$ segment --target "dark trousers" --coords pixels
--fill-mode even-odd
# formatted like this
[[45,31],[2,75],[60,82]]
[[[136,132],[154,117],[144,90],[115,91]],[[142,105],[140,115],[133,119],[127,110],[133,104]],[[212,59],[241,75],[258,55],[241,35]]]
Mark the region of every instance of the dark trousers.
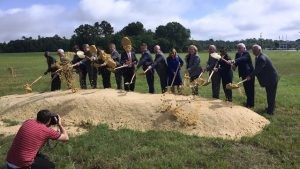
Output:
[[61,88],[61,80],[58,74],[51,74],[51,91],[60,90]]
[[219,99],[220,90],[221,76],[219,72],[214,72],[214,73],[211,79],[212,85],[212,97],[218,99]]
[[96,68],[90,64],[90,65],[87,66],[87,71],[91,87],[91,88],[95,89],[97,86],[97,68]]
[[167,76],[167,71],[163,72],[157,72],[160,80],[160,84],[162,92],[163,93],[165,93],[167,90],[167,84],[168,86],[167,81],[168,81]]
[[[34,161],[32,165],[27,167],[23,167],[20,169],[55,169],[55,164],[48,159],[49,158],[44,155],[39,153],[34,159]],[[7,165],[6,166],[7,169],[13,169]]]
[[119,70],[118,69],[115,73],[115,77],[117,86],[117,89],[122,89],[122,72]]
[[135,71],[134,68],[124,68],[123,76],[124,80],[124,90],[127,91],[134,91],[135,85],[136,75],[133,79],[132,83],[128,85],[125,83],[130,83],[131,80],[133,76]]
[[33,164],[31,165],[31,169],[55,169],[55,167],[54,163],[49,160],[47,156],[46,158],[46,156],[42,154],[38,154],[35,158]]
[[[247,107],[253,107],[254,105],[254,84],[255,82],[254,78],[250,78],[252,79],[243,83],[244,88],[247,99],[246,104]],[[244,79],[247,77],[242,78]]]
[[[192,95],[198,95],[199,94],[198,89],[198,85],[196,85],[191,88],[192,92]],[[199,75],[195,75],[197,76],[194,76],[190,78],[190,82],[192,82],[197,78],[198,78]]]
[[87,71],[85,70],[80,70],[78,71],[79,77],[79,81],[81,89],[87,89],[86,80],[87,75]]
[[225,73],[220,73],[222,81],[222,85],[224,93],[225,93],[226,101],[230,101],[231,103],[232,99],[232,90],[230,90],[226,89],[226,84],[231,83],[232,83],[233,76],[232,72],[229,72]]
[[273,114],[275,107],[275,101],[277,89],[277,87],[278,81],[277,83],[269,86],[266,86],[265,88],[267,95],[267,102],[268,104],[267,113],[272,114]]
[[154,85],[154,72],[151,70],[149,70],[146,74],[146,78],[149,90],[149,93],[154,93],[155,92]]
[[111,73],[108,69],[104,68],[99,68],[99,73],[102,77],[103,87],[106,88],[111,88],[111,83],[110,79]]

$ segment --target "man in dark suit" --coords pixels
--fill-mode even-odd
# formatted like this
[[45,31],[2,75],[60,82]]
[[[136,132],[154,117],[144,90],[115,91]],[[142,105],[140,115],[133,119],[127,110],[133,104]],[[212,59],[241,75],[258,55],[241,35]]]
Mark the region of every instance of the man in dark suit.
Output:
[[154,71],[148,66],[151,66],[153,64],[153,60],[150,52],[147,48],[147,44],[146,43],[142,43],[140,47],[141,53],[141,58],[139,62],[138,61],[137,69],[142,66],[143,70],[146,71],[149,67],[149,69],[146,73],[146,78],[149,90],[149,93],[153,93],[155,92],[154,85]]
[[268,106],[266,109],[267,113],[272,115],[274,113],[275,105],[275,101],[277,88],[278,80],[278,74],[276,70],[268,56],[262,53],[262,48],[258,45],[253,45],[252,50],[252,51],[255,56],[255,68],[252,73],[248,76],[247,77],[248,80],[254,79],[256,75],[260,85],[266,89]]
[[220,74],[222,81],[223,90],[225,94],[226,100],[227,101],[232,102],[232,90],[226,89],[226,84],[231,83],[232,83],[233,76],[233,72],[232,71],[230,62],[227,61],[231,60],[231,59],[227,53],[227,49],[226,47],[222,47],[220,51],[220,54],[222,58],[218,61],[220,66],[219,65],[218,71]]
[[[102,82],[104,90],[106,88],[111,88],[111,80],[110,82],[111,73],[108,69],[108,67],[105,62],[105,61],[100,58],[98,58],[98,64],[100,64],[100,67],[98,69],[98,74],[102,76]],[[100,50],[102,49],[97,49]]]
[[59,76],[56,72],[58,69],[55,63],[56,63],[56,62],[55,58],[51,56],[49,51],[46,51],[44,54],[45,57],[47,62],[48,68],[44,73],[44,75],[48,74],[50,71],[51,75],[51,91],[60,90],[61,86],[61,80]]
[[75,55],[74,55],[72,60],[71,62],[72,64],[76,64],[77,65],[73,67],[79,75],[79,81],[81,89],[87,89],[86,80],[87,73],[86,66],[84,63],[84,57],[76,55],[79,50],[80,52],[78,44],[77,46],[76,44],[73,48]]
[[214,73],[211,78],[212,86],[212,97],[218,99],[219,99],[220,90],[220,86],[221,78],[220,72],[218,72],[219,65],[218,60],[210,56],[210,54],[215,53],[217,50],[215,45],[209,45],[208,54],[209,52],[209,57],[207,63],[206,70],[210,72],[208,73],[211,74],[214,70]]
[[150,69],[153,68],[155,69],[160,79],[160,82],[162,93],[165,93],[167,89],[167,65],[165,57],[163,53],[162,53],[159,45],[156,45],[154,48],[155,56],[154,63],[149,67]]
[[85,57],[85,64],[87,71],[91,87],[93,89],[97,88],[97,68],[92,65],[94,64],[92,64],[96,59],[96,57],[90,52],[90,48],[88,44],[83,44],[83,49]]
[[[116,49],[116,47],[114,43],[111,43],[109,46],[110,51],[111,55],[111,58],[116,62],[116,66],[118,67],[121,66],[120,60],[120,56]],[[115,72],[115,76],[117,87],[117,89],[122,89],[122,71],[118,69]]]
[[[243,43],[239,43],[237,46],[238,53],[237,51],[235,58],[236,59],[232,62],[234,63],[233,67],[234,71],[237,66],[238,68],[239,77],[240,77],[243,79],[250,75],[254,68],[253,67],[251,58],[249,52],[246,51],[246,47]],[[245,106],[249,108],[254,107],[254,78],[251,79],[243,83],[244,88],[247,98],[247,100]]]
[[[121,55],[121,62],[120,60],[121,65],[126,65],[128,66],[122,69],[123,72],[122,72],[124,80],[124,90],[127,91],[134,91],[135,85],[135,79],[137,78],[132,76],[135,74],[136,68],[135,69],[136,64],[138,61],[136,57],[134,52],[132,51],[132,47],[131,42],[128,37],[124,37],[122,40],[122,45],[125,51]],[[127,85],[125,84],[130,82],[133,77],[133,80],[131,84]]]
[[[197,77],[198,78],[202,70],[201,71],[200,62],[200,58],[197,53],[198,51],[197,47],[194,45],[190,45],[188,49],[188,53],[185,58],[186,64],[187,62],[186,69],[188,71],[190,78],[190,82],[194,81]],[[192,88],[192,94],[194,95],[198,95],[198,85],[197,85]]]

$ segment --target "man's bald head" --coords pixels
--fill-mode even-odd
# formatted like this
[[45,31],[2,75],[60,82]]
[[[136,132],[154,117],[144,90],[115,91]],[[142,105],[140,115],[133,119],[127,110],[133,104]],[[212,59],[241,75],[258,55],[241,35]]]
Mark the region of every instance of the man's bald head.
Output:
[[159,45],[155,45],[154,50],[155,54],[156,53],[160,52],[160,46]]

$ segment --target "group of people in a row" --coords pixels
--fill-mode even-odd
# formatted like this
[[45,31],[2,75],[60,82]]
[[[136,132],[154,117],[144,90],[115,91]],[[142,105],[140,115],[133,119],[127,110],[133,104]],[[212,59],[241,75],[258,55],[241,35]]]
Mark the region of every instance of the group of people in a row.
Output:
[[[224,46],[220,51],[221,59],[216,59],[210,55],[217,52],[216,45],[210,45],[208,49],[209,57],[205,68],[201,68],[200,63],[200,58],[198,54],[198,48],[194,45],[190,45],[186,56],[185,57],[186,74],[189,78],[189,82],[193,82],[198,78],[202,72],[207,72],[211,75],[212,93],[213,98],[219,99],[221,80],[224,92],[226,97],[226,101],[232,101],[232,90],[226,88],[226,84],[232,83],[233,77],[233,70],[238,69],[238,74],[243,80],[248,79],[243,84],[247,99],[245,106],[249,108],[254,107],[254,77],[256,75],[261,86],[266,88],[268,104],[267,113],[273,114],[275,105],[275,101],[278,78],[276,70],[267,56],[262,53],[262,48],[258,45],[254,45],[252,51],[255,56],[255,69],[249,53],[243,43],[237,44],[237,52],[234,60],[227,55],[227,50]],[[121,55],[117,52],[115,44],[111,43],[109,46],[111,57],[117,65],[114,73],[118,90],[123,88],[127,91],[134,91],[135,87],[136,72],[141,66],[145,75],[150,93],[154,93],[154,73],[157,72],[160,80],[160,84],[162,93],[166,92],[168,85],[174,94],[176,87],[179,94],[183,84],[180,69],[185,64],[174,48],[170,50],[168,57],[165,57],[158,44],[154,48],[155,57],[154,61],[146,43],[140,45],[141,58],[138,60],[135,54],[132,50],[131,44],[127,44],[123,45],[124,51]],[[74,47],[75,55],[71,63],[77,65],[73,67],[79,75],[80,85],[82,89],[87,89],[86,78],[88,74],[91,88],[97,88],[97,77],[99,73],[102,77],[103,85],[104,88],[111,88],[111,71],[104,62],[98,59],[92,59],[93,57],[88,44],[84,44],[82,47],[85,57],[83,58],[75,54],[80,50],[78,46]],[[52,78],[51,90],[60,90],[60,79],[53,74],[57,70],[51,66],[55,63],[55,59],[50,56],[49,52],[44,52],[47,59],[48,69],[45,73],[52,72]],[[191,87],[193,95],[198,95],[198,84]],[[91,63],[96,60],[102,65],[97,68]],[[60,57],[64,55],[63,50],[59,49],[57,52]],[[123,78],[123,86],[122,85]]]

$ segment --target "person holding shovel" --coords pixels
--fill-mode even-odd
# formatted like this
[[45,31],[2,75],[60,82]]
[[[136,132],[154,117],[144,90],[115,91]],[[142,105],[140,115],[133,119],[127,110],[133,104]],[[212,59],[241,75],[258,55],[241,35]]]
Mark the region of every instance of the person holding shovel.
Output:
[[[201,67],[199,66],[200,64],[200,58],[197,53],[198,53],[198,50],[196,46],[194,45],[190,45],[188,49],[188,53],[185,58],[186,64],[187,62],[186,68],[189,74],[190,78],[190,82],[192,82],[199,77],[199,76],[202,71]],[[194,95],[198,95],[198,85],[194,85],[196,86],[192,87],[192,94]]]
[[159,45],[157,45],[154,47],[155,57],[154,62],[150,67],[150,68],[154,68],[159,76],[160,82],[162,93],[165,93],[167,90],[167,66],[166,59],[162,51],[161,50]]
[[87,71],[84,58],[85,58],[83,53],[83,55],[79,55],[78,53],[79,49],[79,46],[75,45],[73,48],[74,53],[75,53],[71,62],[72,64],[76,64],[76,66],[74,66],[74,68],[76,71],[76,72],[79,76],[79,81],[81,89],[87,89],[86,81]]
[[255,57],[255,68],[250,75],[246,77],[247,81],[255,78],[256,75],[260,85],[266,89],[268,106],[265,110],[268,114],[273,115],[275,107],[275,101],[277,88],[278,80],[278,74],[276,70],[268,56],[263,53],[262,54],[262,50],[261,46],[257,45],[253,45],[252,50],[253,53]]
[[44,73],[44,75],[48,74],[50,71],[51,75],[51,91],[60,90],[61,88],[61,80],[59,76],[56,72],[58,69],[57,65],[56,67],[56,62],[55,58],[51,56],[49,51],[45,51],[44,53],[44,57],[45,57],[47,62],[48,68]]
[[218,62],[220,66],[219,65],[218,71],[222,80],[222,84],[224,93],[225,93],[226,101],[232,102],[232,90],[226,89],[226,84],[231,83],[232,83],[233,77],[233,73],[231,68],[231,64],[227,61],[230,60],[231,60],[228,54],[227,53],[227,48],[223,47],[222,47],[220,51],[220,54],[222,58]]
[[135,82],[136,78],[135,76],[136,68],[136,64],[138,61],[138,60],[135,55],[135,52],[132,51],[132,45],[130,40],[128,37],[124,37],[123,39],[122,37],[122,44],[124,51],[121,55],[121,57],[120,64],[126,67],[122,68],[122,73],[124,81],[124,90],[127,91],[134,91],[135,87]]
[[[253,67],[251,58],[249,53],[246,49],[246,47],[243,43],[239,43],[237,46],[237,52],[235,58],[236,59],[232,61],[233,65],[232,67],[234,71],[238,66],[238,71],[239,75],[243,80],[247,78],[246,77],[250,75],[254,68]],[[244,88],[247,98],[247,100],[245,106],[249,108],[254,107],[254,82],[255,84],[254,78],[251,78],[243,83]]]
[[140,47],[141,53],[141,57],[137,65],[137,69],[142,66],[143,69],[145,74],[146,74],[146,78],[149,90],[149,93],[153,93],[155,92],[154,85],[154,72],[151,68],[151,65],[154,63],[150,52],[147,47],[147,45],[146,43],[142,43]]
[[167,58],[167,68],[168,82],[168,86],[171,86],[171,89],[170,89],[172,93],[175,93],[175,86],[177,86],[177,92],[180,93],[181,93],[182,79],[180,71],[180,69],[183,65],[184,63],[183,61],[177,53],[176,49],[174,47],[170,52],[168,57]]
[[[109,46],[111,57],[116,63],[118,67],[121,66],[122,66],[120,62],[120,55],[116,49],[116,45],[114,43],[110,43]],[[121,90],[122,88],[122,72],[121,70],[117,70],[113,73],[115,74],[115,78],[117,86],[117,89]]]
[[219,64],[218,60],[210,56],[211,54],[216,52],[217,50],[215,45],[209,45],[208,51],[209,55],[208,62],[207,60],[207,65],[205,70],[210,72],[208,73],[210,74],[214,73],[213,74],[211,78],[212,86],[212,97],[218,99],[219,99],[220,88],[221,76],[219,70],[218,72]]

